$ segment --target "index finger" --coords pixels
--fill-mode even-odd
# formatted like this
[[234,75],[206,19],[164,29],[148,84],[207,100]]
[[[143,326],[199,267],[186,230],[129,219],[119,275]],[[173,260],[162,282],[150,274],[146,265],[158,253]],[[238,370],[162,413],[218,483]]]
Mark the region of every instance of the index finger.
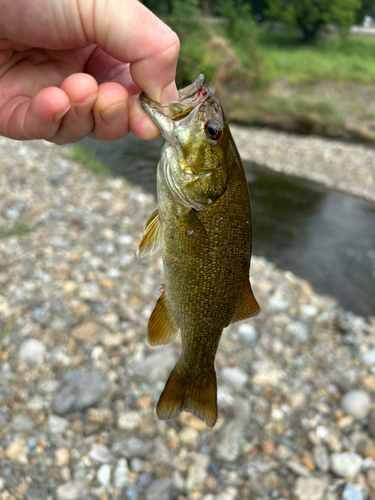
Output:
[[164,104],[178,97],[175,82],[176,68],[179,50],[179,40],[177,35],[164,23],[141,3],[136,0],[113,0],[109,2],[87,2],[87,0],[80,0],[79,5],[84,32],[89,42],[97,44],[100,48],[120,61],[131,63],[130,69],[133,80],[146,94],[154,100]]

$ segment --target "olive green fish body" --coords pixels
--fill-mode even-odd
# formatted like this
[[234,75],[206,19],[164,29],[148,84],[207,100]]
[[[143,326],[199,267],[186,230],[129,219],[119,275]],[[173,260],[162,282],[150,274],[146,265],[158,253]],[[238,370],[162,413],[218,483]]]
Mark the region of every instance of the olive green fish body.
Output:
[[[176,416],[183,410],[192,412],[204,420],[211,426],[216,422],[217,414],[214,360],[223,329],[232,322],[257,314],[260,310],[252,294],[249,282],[249,271],[251,252],[251,209],[246,179],[242,164],[219,103],[205,87],[201,86],[202,103],[192,103],[184,121],[184,110],[181,111],[182,119],[171,133],[167,132],[158,169],[158,212],[146,228],[144,239],[149,241],[159,237],[162,251],[165,279],[164,290],[149,321],[148,341],[153,345],[160,345],[169,342],[180,328],[182,339],[182,350],[180,358],[167,383],[157,407],[159,418],[170,418]],[[140,242],[140,253],[151,253],[142,250],[146,241]],[[151,238],[147,233],[149,226],[153,230]],[[193,113],[199,114],[198,121],[195,116],[189,121]],[[215,106],[213,114],[209,106]],[[172,127],[168,118],[167,126]]]

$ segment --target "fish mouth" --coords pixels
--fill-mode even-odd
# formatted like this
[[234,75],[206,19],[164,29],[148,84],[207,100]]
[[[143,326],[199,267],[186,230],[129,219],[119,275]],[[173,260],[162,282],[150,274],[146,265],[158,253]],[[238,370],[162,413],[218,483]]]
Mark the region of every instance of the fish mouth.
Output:
[[178,98],[168,104],[163,105],[153,100],[143,93],[140,94],[141,106],[154,121],[157,122],[155,119],[158,114],[169,118],[175,121],[183,118],[188,115],[191,111],[205,100],[208,94],[208,90],[205,84],[205,76],[201,73],[194,82],[186,87],[178,91]]

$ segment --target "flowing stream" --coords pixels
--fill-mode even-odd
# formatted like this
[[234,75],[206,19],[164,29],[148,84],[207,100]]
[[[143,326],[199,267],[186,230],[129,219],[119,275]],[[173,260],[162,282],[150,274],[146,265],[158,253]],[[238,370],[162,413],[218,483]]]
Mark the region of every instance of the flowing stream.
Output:
[[[375,315],[375,204],[356,197],[328,189],[315,183],[278,173],[261,166],[244,162],[251,197],[253,216],[253,253],[265,257],[282,268],[289,270],[311,282],[315,290],[335,296],[344,308],[362,316]],[[161,138],[148,142],[130,136],[114,143],[100,143],[87,138],[80,142],[84,148],[95,151],[104,164],[108,166],[113,174],[123,176],[132,183],[141,185],[145,189],[156,194],[156,170],[162,142]]]

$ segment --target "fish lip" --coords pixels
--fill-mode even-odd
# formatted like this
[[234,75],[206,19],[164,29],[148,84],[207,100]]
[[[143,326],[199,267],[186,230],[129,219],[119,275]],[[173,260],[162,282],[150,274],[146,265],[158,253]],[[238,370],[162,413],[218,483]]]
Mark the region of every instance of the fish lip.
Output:
[[206,99],[207,92],[199,93],[205,86],[205,76],[201,73],[196,80],[191,84],[184,88],[179,90],[177,99],[167,104],[163,105],[155,101],[150,98],[144,93],[140,93],[140,100],[142,108],[146,111],[148,115],[152,117],[155,112],[159,113],[170,118],[171,114],[171,110],[170,105],[182,103],[187,100],[195,97],[196,105]]

